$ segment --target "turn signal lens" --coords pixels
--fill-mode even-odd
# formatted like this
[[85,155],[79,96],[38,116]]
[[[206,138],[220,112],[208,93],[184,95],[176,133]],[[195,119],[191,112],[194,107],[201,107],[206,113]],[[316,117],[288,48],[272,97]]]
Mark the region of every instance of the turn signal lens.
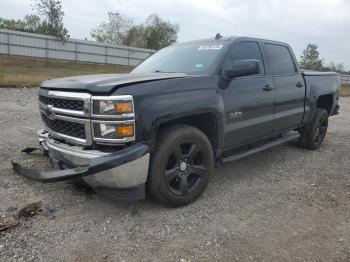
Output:
[[120,113],[132,113],[133,111],[132,102],[130,101],[126,102],[119,102],[115,104],[115,112]]
[[132,125],[126,125],[124,126],[116,126],[116,132],[117,136],[124,137],[129,137],[134,135],[134,126]]

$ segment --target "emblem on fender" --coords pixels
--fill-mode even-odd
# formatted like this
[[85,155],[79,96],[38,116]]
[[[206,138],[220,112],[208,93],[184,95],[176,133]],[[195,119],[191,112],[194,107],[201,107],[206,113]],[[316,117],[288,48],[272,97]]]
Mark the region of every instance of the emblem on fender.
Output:
[[234,112],[230,112],[229,114],[229,118],[232,119],[238,118],[242,116],[242,112],[240,111],[236,111]]

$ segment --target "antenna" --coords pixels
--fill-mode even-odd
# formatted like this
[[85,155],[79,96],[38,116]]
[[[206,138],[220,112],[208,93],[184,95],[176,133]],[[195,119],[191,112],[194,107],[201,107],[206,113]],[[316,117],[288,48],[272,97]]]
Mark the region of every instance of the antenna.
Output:
[[219,33],[217,33],[215,37],[216,40],[218,40],[222,38],[222,35]]

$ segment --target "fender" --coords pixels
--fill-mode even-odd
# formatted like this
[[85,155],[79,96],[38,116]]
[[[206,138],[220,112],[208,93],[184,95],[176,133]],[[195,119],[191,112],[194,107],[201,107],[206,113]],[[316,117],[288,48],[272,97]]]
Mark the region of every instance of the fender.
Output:
[[221,148],[223,141],[223,129],[225,113],[222,90],[218,88],[218,77],[213,75],[208,76],[191,76],[183,78],[171,79],[150,83],[143,83],[142,87],[135,85],[123,88],[115,92],[116,96],[120,92],[132,94],[134,99],[135,106],[136,136],[137,141],[149,142],[152,148],[157,136],[159,127],[165,123],[171,121],[175,121],[184,118],[206,114],[212,115],[215,119],[217,125],[216,130],[218,138],[217,141],[218,148]]

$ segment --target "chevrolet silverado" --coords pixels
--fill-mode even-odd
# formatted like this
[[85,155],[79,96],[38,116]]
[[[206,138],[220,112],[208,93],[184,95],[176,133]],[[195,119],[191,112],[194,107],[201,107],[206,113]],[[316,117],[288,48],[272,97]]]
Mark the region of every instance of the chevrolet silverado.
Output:
[[[337,74],[301,71],[291,48],[288,44],[274,41],[244,37],[219,37],[172,45],[155,53],[127,74],[112,74],[71,77],[42,81],[39,91],[39,108],[45,129],[37,131],[41,149],[61,170],[37,171],[13,162],[15,171],[27,177],[44,182],[53,182],[67,180],[83,180],[98,193],[107,197],[119,199],[143,199],[146,195],[168,206],[181,206],[191,203],[205,190],[214,166],[233,161],[271,147],[296,139],[301,147],[314,150],[320,147],[327,131],[328,117],[337,114],[340,82]],[[27,154],[35,149],[26,149]]]

